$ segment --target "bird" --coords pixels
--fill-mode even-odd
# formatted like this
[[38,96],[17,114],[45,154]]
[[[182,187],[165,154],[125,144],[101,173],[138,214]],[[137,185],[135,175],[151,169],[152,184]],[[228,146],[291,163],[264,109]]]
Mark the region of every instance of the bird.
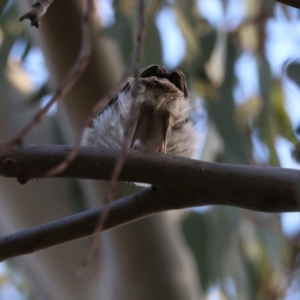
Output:
[[82,146],[120,148],[123,142],[128,121],[130,117],[131,106],[135,98],[137,106],[137,114],[132,134],[127,146],[128,148],[146,152],[155,152],[191,158],[195,158],[200,140],[200,136],[199,132],[189,117],[191,108],[187,86],[184,73],[177,69],[170,73],[164,66],[156,65],[151,65],[140,70],[137,76],[128,78],[127,82],[120,90],[97,115],[94,119],[91,127],[86,128],[83,135]]

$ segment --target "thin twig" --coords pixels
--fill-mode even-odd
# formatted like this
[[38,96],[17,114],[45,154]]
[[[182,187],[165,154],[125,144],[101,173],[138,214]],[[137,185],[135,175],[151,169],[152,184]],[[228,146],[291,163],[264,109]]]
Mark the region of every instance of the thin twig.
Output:
[[134,61],[135,67],[137,68],[139,67],[141,54],[143,38],[144,37],[145,23],[145,5],[144,0],[138,0],[139,3],[138,8],[138,27],[139,29],[137,33],[136,42],[135,54]]
[[92,15],[94,11],[94,7],[93,0],[86,0],[86,5],[82,17],[82,39],[81,48],[77,58],[71,69],[69,71],[56,90],[54,94],[47,104],[37,112],[30,122],[22,129],[20,133],[0,148],[0,155],[8,151],[14,147],[22,145],[25,138],[32,129],[39,123],[55,102],[64,97],[71,89],[76,83],[85,70],[90,58],[91,52],[92,20]]
[[123,141],[121,146],[120,151],[116,159],[115,165],[109,182],[106,189],[104,200],[104,208],[100,215],[97,225],[95,228],[95,233],[93,239],[92,244],[85,258],[81,264],[79,268],[79,272],[91,261],[98,246],[101,232],[107,218],[109,214],[110,208],[110,203],[112,202],[113,196],[116,186],[117,181],[123,166],[125,159],[130,137],[131,137],[137,117],[138,111],[137,99],[138,83],[137,85],[138,77],[138,70],[139,68],[142,44],[145,26],[145,7],[144,0],[138,0],[138,9],[137,13],[138,19],[138,30],[136,40],[136,45],[135,49],[134,58],[133,68],[135,75],[135,80],[133,85],[132,100],[132,104],[130,110],[130,116],[126,128]]

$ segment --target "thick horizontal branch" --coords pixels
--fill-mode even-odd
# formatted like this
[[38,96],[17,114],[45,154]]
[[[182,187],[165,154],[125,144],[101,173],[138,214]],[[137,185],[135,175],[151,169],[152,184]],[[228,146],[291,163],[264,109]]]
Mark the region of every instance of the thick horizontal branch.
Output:
[[[254,167],[203,162],[164,154],[150,153],[133,150],[128,150],[124,166],[119,178],[122,181],[150,183],[156,187],[140,193],[122,198],[110,204],[110,212],[102,230],[109,229],[155,213],[168,210],[207,205],[229,205],[258,211],[271,212],[287,212],[300,210],[300,170],[265,167]],[[88,211],[30,229],[4,237],[0,238],[0,261],[18,255],[25,254],[93,234],[99,217],[104,207]],[[0,156],[0,175],[7,177],[15,177],[22,183],[34,178],[41,178],[46,171],[62,161],[72,147],[56,145],[25,145]],[[82,147],[76,158],[67,169],[55,177],[66,177],[108,180],[118,153],[118,149],[105,149]]]
[[[134,150],[128,150],[123,169],[119,177],[120,181],[149,183],[160,189],[167,191],[172,196],[173,209],[210,204],[230,205],[265,212],[278,212],[299,211],[300,205],[300,170],[266,167],[256,167],[205,162],[164,154],[152,153]],[[72,148],[71,146],[57,145],[25,145],[0,156],[0,175],[7,177],[16,177],[20,183],[24,183],[31,179],[42,178],[46,171],[62,161]],[[82,147],[75,159],[66,170],[55,177],[67,177],[87,179],[96,179],[109,180],[119,149]]]

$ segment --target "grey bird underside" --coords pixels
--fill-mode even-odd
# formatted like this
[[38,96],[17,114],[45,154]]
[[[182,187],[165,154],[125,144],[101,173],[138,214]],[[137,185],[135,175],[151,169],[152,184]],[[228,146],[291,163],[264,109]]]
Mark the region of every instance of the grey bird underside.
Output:
[[128,147],[141,150],[175,154],[180,156],[193,157],[199,142],[199,134],[189,120],[189,113],[190,107],[187,88],[184,74],[179,69],[169,73],[164,66],[153,65],[141,70],[137,79],[130,78],[124,86],[111,100],[108,104],[96,117],[93,123],[93,127],[85,130],[83,141],[83,145],[106,147],[120,147],[123,141],[125,129],[130,115],[130,109],[132,104],[134,85],[139,84],[135,88],[138,111],[133,133]]

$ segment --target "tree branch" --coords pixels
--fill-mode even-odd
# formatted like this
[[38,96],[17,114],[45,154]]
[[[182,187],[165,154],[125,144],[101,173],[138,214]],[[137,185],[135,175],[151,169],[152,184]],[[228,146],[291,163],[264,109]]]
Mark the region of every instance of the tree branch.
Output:
[[[56,245],[91,235],[95,232],[95,228],[99,220],[99,216],[105,210],[105,206],[90,210],[38,226],[0,238],[0,261],[17,256],[27,254]],[[110,213],[102,229],[102,231],[122,225],[160,211],[164,207],[156,202],[166,200],[164,193],[160,191],[154,191],[148,189],[140,193],[122,198],[110,204]]]
[[[300,210],[300,170],[265,167],[256,167],[210,163],[163,154],[150,153],[133,150],[128,150],[123,169],[118,180],[133,182],[143,182],[153,184],[156,188],[146,190],[140,193],[122,198],[110,204],[110,213],[104,225],[103,231],[161,211],[208,205],[229,205],[259,211],[275,213],[296,211]],[[88,211],[1,238],[0,243],[0,261],[18,255],[28,253],[93,234],[99,215],[105,207],[100,208]],[[7,177],[16,177],[20,183],[24,183],[30,179],[38,178],[50,168],[62,161],[68,152],[72,150],[72,146],[48,145],[27,145],[0,156],[0,175]],[[119,150],[83,147],[69,167],[55,177],[66,177],[109,180]]]
[[274,0],[277,2],[288,5],[289,6],[300,9],[300,0]]
[[[300,206],[300,170],[266,167],[255,167],[204,162],[170,155],[133,150],[128,150],[123,169],[120,174],[119,179],[121,181],[149,183],[160,189],[166,190],[175,197],[173,209],[202,205],[212,204],[231,205],[259,211],[272,212],[298,211]],[[46,171],[63,160],[67,153],[72,150],[72,146],[58,145],[34,145],[27,144],[20,148],[16,148],[0,157],[0,175],[7,177],[16,177],[20,183],[24,183],[33,178],[41,178]],[[76,178],[109,180],[119,149],[101,149],[94,147],[82,147],[77,156],[67,169],[55,176],[63,178],[69,177]]]

